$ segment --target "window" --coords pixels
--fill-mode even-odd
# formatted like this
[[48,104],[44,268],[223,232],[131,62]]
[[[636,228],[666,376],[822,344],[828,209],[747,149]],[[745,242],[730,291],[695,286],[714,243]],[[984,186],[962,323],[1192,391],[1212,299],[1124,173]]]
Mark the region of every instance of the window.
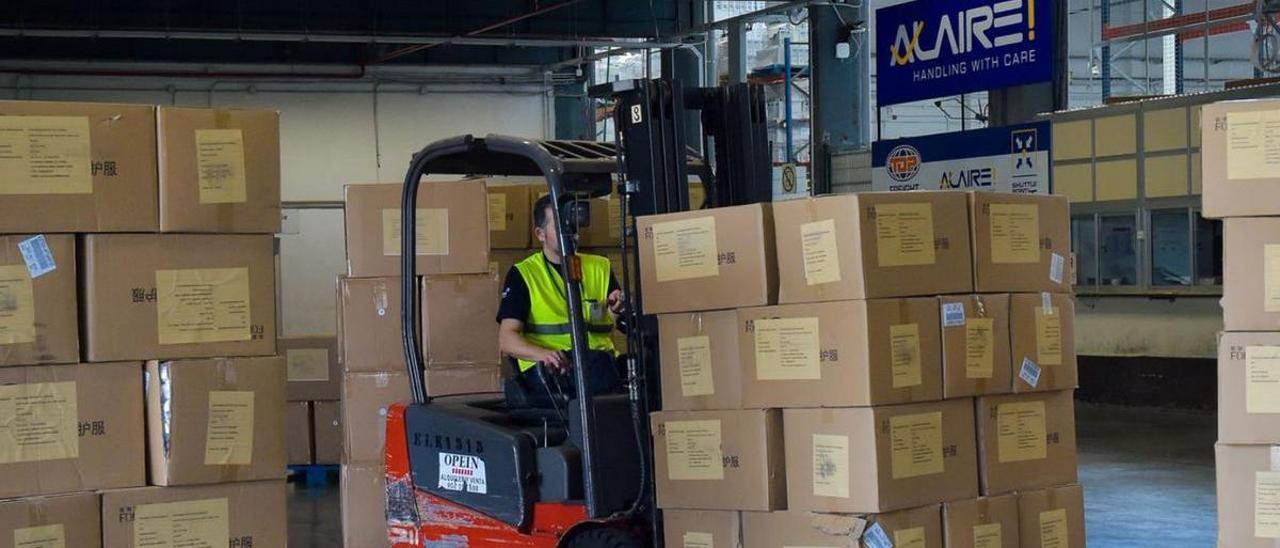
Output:
[[1192,286],[1192,253],[1190,223],[1190,211],[1185,208],[1153,210],[1150,217],[1151,227],[1151,286]]
[[1121,216],[1100,216],[1100,285],[1121,286],[1137,285],[1136,217],[1131,214]]
[[1073,216],[1071,224],[1072,251],[1075,257],[1076,285],[1096,286],[1098,283],[1096,223],[1093,215]]
[[1202,218],[1198,210],[1193,213],[1196,220],[1196,273],[1198,285],[1221,285],[1223,281],[1223,233],[1221,221]]

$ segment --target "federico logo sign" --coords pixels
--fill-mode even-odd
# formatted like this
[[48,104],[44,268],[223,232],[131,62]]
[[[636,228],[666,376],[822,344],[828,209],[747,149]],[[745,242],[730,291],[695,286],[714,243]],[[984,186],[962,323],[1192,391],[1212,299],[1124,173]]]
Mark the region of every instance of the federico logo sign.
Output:
[[1005,192],[1047,194],[1051,193],[1050,176],[1050,124],[1045,122],[875,142],[872,148],[872,175],[873,191],[944,190],[984,190]]
[[876,10],[877,80],[877,101],[880,106],[1052,80],[1053,70],[1053,6],[1050,0],[917,0]]

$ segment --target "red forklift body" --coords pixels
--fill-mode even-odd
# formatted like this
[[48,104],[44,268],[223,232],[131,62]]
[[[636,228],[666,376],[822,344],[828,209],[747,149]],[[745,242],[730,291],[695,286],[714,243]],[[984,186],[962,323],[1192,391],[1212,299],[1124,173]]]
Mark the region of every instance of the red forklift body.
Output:
[[385,462],[388,506],[388,537],[394,548],[418,548],[434,545],[465,547],[509,546],[555,547],[573,527],[589,520],[583,504],[535,503],[532,522],[527,532],[422,490],[414,489],[407,442],[404,404],[395,404],[387,412]]

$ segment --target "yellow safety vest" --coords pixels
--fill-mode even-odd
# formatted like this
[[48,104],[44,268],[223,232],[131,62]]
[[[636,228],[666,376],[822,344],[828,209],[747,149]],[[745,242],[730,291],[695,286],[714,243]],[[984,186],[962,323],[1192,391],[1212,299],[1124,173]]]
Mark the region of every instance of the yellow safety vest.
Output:
[[[573,344],[567,306],[567,291],[558,268],[550,264],[540,251],[515,264],[529,290],[530,310],[523,327],[524,335],[529,342],[542,347],[555,350],[569,350]],[[613,328],[613,318],[607,307],[607,300],[611,270],[608,257],[578,253],[582,269],[582,283],[583,313],[587,323],[588,348],[614,354],[615,350],[611,335]],[[520,371],[525,371],[534,366],[535,362],[518,359]]]

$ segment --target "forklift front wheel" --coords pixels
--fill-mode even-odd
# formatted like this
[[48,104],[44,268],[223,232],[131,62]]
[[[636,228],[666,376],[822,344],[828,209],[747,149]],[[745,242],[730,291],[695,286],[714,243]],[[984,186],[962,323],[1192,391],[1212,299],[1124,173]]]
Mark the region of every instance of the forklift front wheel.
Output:
[[597,527],[579,533],[573,536],[565,546],[565,548],[644,548],[639,538],[624,530],[607,527]]

